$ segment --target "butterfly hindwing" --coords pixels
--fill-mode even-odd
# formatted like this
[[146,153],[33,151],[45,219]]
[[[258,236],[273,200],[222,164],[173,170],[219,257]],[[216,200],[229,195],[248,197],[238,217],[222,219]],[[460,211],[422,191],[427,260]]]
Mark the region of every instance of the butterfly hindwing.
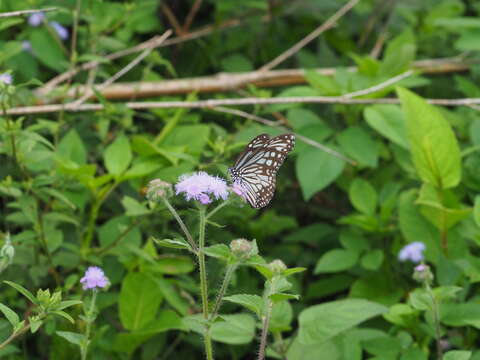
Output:
[[233,168],[229,169],[232,176],[233,182],[241,185],[245,192],[245,197],[252,207],[259,208],[267,205],[271,200],[274,194],[276,181],[276,173],[282,164],[288,153],[294,148],[295,136],[292,134],[285,134],[271,138],[266,134],[261,134],[253,139],[246,147],[244,151],[237,160]]

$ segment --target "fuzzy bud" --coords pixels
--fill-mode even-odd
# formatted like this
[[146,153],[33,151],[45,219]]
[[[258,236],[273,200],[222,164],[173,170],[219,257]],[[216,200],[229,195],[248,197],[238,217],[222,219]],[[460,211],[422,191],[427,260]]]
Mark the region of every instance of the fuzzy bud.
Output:
[[147,191],[146,196],[149,201],[153,201],[156,202],[165,197],[169,197],[173,195],[172,185],[159,179],[154,179],[149,182],[147,186]]
[[428,265],[422,263],[418,265],[414,268],[414,272],[413,277],[416,281],[423,283],[425,282],[430,283],[433,281],[434,277]]
[[269,263],[268,265],[271,271],[276,274],[280,274],[284,271],[287,270],[287,266],[281,260],[277,259]]
[[234,239],[236,240],[232,240],[230,244],[230,248],[232,252],[237,258],[246,259],[250,258],[258,253],[258,250],[256,246],[253,241],[249,241],[245,239]]

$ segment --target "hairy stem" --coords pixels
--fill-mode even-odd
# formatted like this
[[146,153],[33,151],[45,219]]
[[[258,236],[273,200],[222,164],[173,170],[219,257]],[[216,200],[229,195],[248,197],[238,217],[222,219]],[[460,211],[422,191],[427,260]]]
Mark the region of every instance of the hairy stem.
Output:
[[192,250],[196,253],[198,250],[194,240],[188,229],[181,218],[180,217],[175,209],[166,198],[162,198],[165,205],[170,212],[174,217],[182,230],[186,237],[188,242],[192,248]]
[[81,356],[81,360],[85,360],[87,359],[88,349],[90,341],[89,338],[90,338],[91,328],[94,319],[93,315],[95,310],[95,306],[97,294],[97,290],[95,289],[94,288],[93,292],[88,313],[86,314],[88,319],[86,324],[85,337],[85,341],[81,347],[80,348]]
[[[200,275],[200,288],[202,303],[202,311],[204,319],[207,321],[209,320],[208,289],[207,277],[206,268],[204,248],[205,246],[205,230],[206,224],[205,207],[201,206],[199,210],[199,229],[198,246],[198,250],[197,254],[198,258]],[[211,339],[210,328],[208,325],[205,325],[204,334],[204,342],[206,355],[208,360],[213,360],[213,352]]]
[[227,289],[229,285],[231,278],[237,267],[237,264],[228,264],[226,270],[225,275],[217,296],[215,302],[212,312],[210,316],[210,320],[214,320],[217,315],[221,305]]
[[437,355],[437,360],[441,360],[443,356],[442,351],[440,340],[441,340],[441,332],[439,316],[439,307],[432,290],[427,281],[425,284],[426,289],[429,294],[431,298],[432,304],[433,318],[435,326],[436,347]]
[[273,307],[273,303],[272,300],[268,299],[267,302],[267,306],[265,315],[262,318],[262,330],[259,351],[258,356],[258,360],[264,360],[265,356],[265,352],[267,341],[269,324],[272,311]]

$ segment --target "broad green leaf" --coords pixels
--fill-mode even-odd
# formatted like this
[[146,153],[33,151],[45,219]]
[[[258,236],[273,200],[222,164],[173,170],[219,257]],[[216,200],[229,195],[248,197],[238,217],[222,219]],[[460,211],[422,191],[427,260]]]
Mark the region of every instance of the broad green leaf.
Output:
[[278,303],[287,300],[297,300],[301,297],[300,296],[295,294],[281,293],[274,293],[269,296],[271,300],[275,303]]
[[342,172],[345,164],[344,161],[317,148],[310,147],[299,154],[296,164],[296,173],[300,183],[304,199],[308,200],[317,192],[323,189],[335,180]]
[[157,283],[145,274],[141,273],[129,273],[123,280],[119,300],[119,311],[120,319],[124,328],[131,330],[140,330],[155,318],[158,308],[163,298],[162,293]]
[[312,306],[302,311],[299,316],[299,339],[301,343],[306,345],[324,342],[349,329],[365,321],[388,311],[388,308],[380,304],[361,299],[348,299],[329,302],[318,305]]
[[345,154],[356,160],[361,165],[376,168],[378,161],[378,148],[376,143],[366,131],[360,127],[356,126],[350,126],[338,135],[337,140]]
[[263,300],[260,296],[256,295],[242,294],[235,295],[224,297],[224,300],[234,303],[238,304],[253,312],[260,318],[262,313],[262,311],[264,304]]
[[149,214],[151,211],[148,209],[141,203],[137,200],[133,198],[128,196],[124,196],[122,199],[122,204],[126,211],[125,214],[128,216],[139,216]]
[[451,350],[444,354],[442,359],[445,360],[469,360],[471,357],[471,351],[459,350]]
[[[312,125],[320,125],[328,129],[327,125],[324,122],[318,115],[318,114],[310,110],[303,108],[293,108],[295,109],[290,109],[287,113],[286,117],[289,123],[295,130],[299,130],[304,127]],[[296,148],[298,147],[296,143]]]
[[1,303],[0,304],[0,310],[4,315],[12,326],[14,328],[16,327],[19,322],[20,321],[18,316],[15,312],[5,305]]
[[72,316],[71,316],[67,313],[61,310],[57,310],[50,312],[52,313],[62,317],[67,320],[72,324],[76,323],[75,322],[75,321]]
[[110,174],[118,176],[127,170],[129,166],[132,159],[132,153],[130,143],[128,139],[125,135],[119,135],[114,142],[107,147],[104,153],[104,160],[105,166]]
[[384,254],[382,250],[378,249],[369,252],[362,257],[360,262],[363,268],[374,271],[379,269],[383,262],[384,258]]
[[32,50],[35,55],[43,64],[56,71],[61,72],[67,69],[69,64],[63,51],[59,44],[52,36],[45,27],[42,26],[33,30],[31,34],[30,39]]
[[100,243],[102,247],[107,246],[117,241],[120,244],[130,244],[135,246],[139,246],[141,242],[141,234],[139,228],[131,223],[134,221],[130,218],[122,215],[123,216],[112,217],[105,223],[100,226],[98,230],[98,235]]
[[349,190],[349,197],[352,204],[358,211],[370,215],[374,215],[376,211],[378,197],[374,187],[367,181],[360,178],[356,178],[351,184]]
[[56,334],[65,339],[71,343],[75,345],[81,346],[85,341],[85,335],[83,334],[66,331],[56,331]]
[[480,330],[480,308],[477,303],[472,302],[470,303],[459,303],[443,304],[440,308],[440,316],[441,322],[449,326],[459,327],[468,326],[472,326]]
[[339,347],[332,341],[323,341],[312,343],[307,345],[302,343],[298,336],[293,338],[291,344],[288,348],[287,355],[288,360],[319,360],[319,353],[324,359],[333,360],[345,360]]
[[206,255],[209,256],[225,260],[227,260],[232,256],[231,253],[230,249],[227,245],[223,244],[216,244],[206,247],[204,250]]
[[480,195],[478,195],[475,197],[474,204],[473,214],[475,222],[480,228]]
[[271,333],[288,331],[291,330],[291,323],[293,319],[293,310],[291,304],[287,301],[282,301],[274,304],[272,310],[271,314],[269,330]]
[[305,77],[308,82],[314,89],[318,91],[318,95],[324,95],[333,96],[341,94],[341,88],[334,78],[330,76],[323,75],[316,71],[307,69],[305,71]]
[[225,57],[221,59],[221,64],[223,71],[228,72],[245,72],[254,70],[252,63],[247,57],[240,53],[235,53],[237,54],[232,54]]
[[398,88],[397,91],[402,104],[402,109],[405,114],[408,134],[411,147],[412,159],[419,176],[423,181],[441,189],[445,189],[454,187],[460,182],[461,176],[461,159],[459,147],[453,131],[450,125],[440,112],[434,107],[417,95],[405,89]]
[[186,274],[191,272],[195,269],[195,265],[190,257],[175,255],[167,255],[157,259],[154,265],[148,266],[148,268],[155,272],[173,275],[178,274]]
[[181,314],[185,316],[189,310],[189,305],[186,299],[183,298],[180,294],[180,290],[174,286],[174,281],[170,280],[171,279],[166,279],[161,276],[156,276],[155,281],[160,288],[167,303]]
[[236,314],[234,315],[225,315],[221,317],[226,321],[220,322],[216,322],[212,325],[211,330],[212,339],[219,342],[236,345],[249,343],[253,340],[255,333],[255,321],[253,317],[247,314]]
[[390,41],[388,43],[386,47],[379,71],[379,75],[389,76],[393,76],[407,70],[414,59],[415,61],[416,47],[414,33],[408,28],[408,29]]
[[87,160],[87,152],[84,145],[82,140],[79,135],[75,129],[71,129],[60,141],[58,145],[57,152],[60,158],[72,161],[79,165],[85,165]]
[[298,273],[303,272],[307,270],[307,268],[303,267],[297,267],[293,268],[288,268],[287,270],[283,271],[282,275],[285,276],[289,276]]
[[170,248],[191,250],[191,248],[188,242],[182,238],[168,239],[159,239],[152,237],[151,238],[157,245]]
[[324,273],[330,273],[342,271],[349,269],[354,266],[357,262],[359,254],[357,251],[346,249],[334,249],[325,253],[318,261],[315,268],[314,272],[315,274]]
[[379,104],[366,107],[364,111],[364,116],[367,123],[380,134],[403,148],[408,150],[410,146],[407,135],[406,126],[403,113],[398,105]]

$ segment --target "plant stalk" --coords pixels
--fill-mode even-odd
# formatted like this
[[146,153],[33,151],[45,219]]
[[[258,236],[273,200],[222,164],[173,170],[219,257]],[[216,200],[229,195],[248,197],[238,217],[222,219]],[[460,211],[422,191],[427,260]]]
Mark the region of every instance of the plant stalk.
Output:
[[210,321],[214,320],[217,315],[220,308],[227,289],[229,285],[231,278],[237,267],[236,263],[232,264],[227,265],[227,266],[224,278],[215,301],[214,307],[210,316]]

